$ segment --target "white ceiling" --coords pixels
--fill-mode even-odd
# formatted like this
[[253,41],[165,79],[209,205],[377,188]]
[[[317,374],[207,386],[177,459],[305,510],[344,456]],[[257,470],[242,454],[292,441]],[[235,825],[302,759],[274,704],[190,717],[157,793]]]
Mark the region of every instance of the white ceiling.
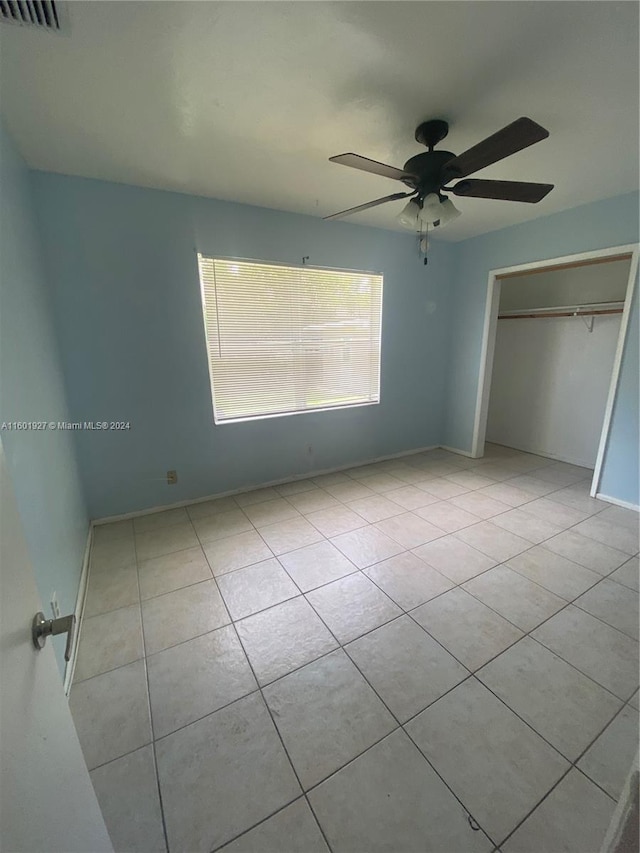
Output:
[[[327,157],[350,150],[397,166],[423,149],[412,138],[417,123],[430,117],[449,120],[450,135],[440,146],[457,154],[524,114],[550,130],[550,138],[476,174],[488,178],[552,182],[556,189],[538,205],[471,199],[455,200],[464,215],[437,236],[455,241],[638,188],[638,4],[627,2],[199,2],[70,2],[68,4],[69,34],[53,35],[1,24],[1,108],[8,125],[30,167],[220,198],[320,217],[406,188],[400,183],[329,163]],[[394,229],[403,202],[398,201],[345,220]]]

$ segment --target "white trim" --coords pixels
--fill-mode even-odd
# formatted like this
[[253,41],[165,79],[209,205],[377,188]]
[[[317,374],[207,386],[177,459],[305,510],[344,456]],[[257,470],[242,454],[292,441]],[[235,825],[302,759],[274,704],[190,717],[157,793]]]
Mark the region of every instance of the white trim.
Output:
[[467,451],[461,449],[443,445],[440,445],[440,449],[442,449],[455,454],[473,458],[473,454],[471,452]]
[[603,257],[608,257],[626,254],[631,254],[638,251],[639,243],[630,243],[621,245],[592,250],[585,252],[563,256],[538,260],[507,267],[491,270],[489,275],[493,274],[502,276],[513,273],[523,272],[529,270],[543,270],[547,267],[562,264],[570,264],[576,262],[582,262]]
[[361,402],[339,404],[332,406],[307,408],[290,411],[283,411],[267,414],[228,418],[214,419],[215,425],[222,427],[228,424],[233,424],[277,418],[301,415],[306,415],[347,409],[351,409],[380,404],[380,394],[378,389],[378,399]]
[[491,383],[497,326],[501,282],[497,280],[495,271],[490,271],[488,285],[479,368],[479,372],[471,454],[471,458],[479,458],[483,454],[485,441]]
[[594,467],[594,475],[590,493],[593,497],[597,492],[600,483],[604,459],[618,387],[623,353],[625,345],[631,310],[631,306],[638,269],[638,247],[637,245],[632,254],[624,306],[614,360],[609,391],[604,415],[600,441]]
[[620,499],[605,495],[601,493],[598,493],[594,495],[598,499],[627,509],[636,511],[640,513],[640,506]]
[[80,580],[74,613],[76,618],[75,633],[70,658],[65,667],[63,683],[64,694],[68,696],[71,688],[77,657],[77,653],[88,584],[88,580],[90,557],[93,539],[93,524],[91,523],[88,531],[84,554]]
[[230,256],[207,254],[196,249],[194,249],[199,256],[206,259],[251,264],[258,266],[277,266],[285,268],[290,268],[306,270],[314,270],[352,273],[361,275],[384,276],[383,271],[364,270],[338,267],[313,265],[304,263],[300,264],[296,264],[283,261],[273,261],[262,258],[254,258]]
[[632,243],[564,256],[541,260],[490,270],[488,276],[487,293],[478,378],[471,456],[476,459],[481,455],[485,441],[495,342],[500,288],[501,281],[498,276],[531,270],[543,270],[547,267],[563,263],[579,262],[629,253],[631,257],[628,284],[606,409],[590,494],[595,495],[599,484],[604,451],[609,435],[612,412],[617,390],[621,361],[627,334],[631,304],[637,269],[640,244]]
[[638,849],[638,815],[639,755],[637,751],[611,819],[611,820],[600,849],[599,853],[627,853]]
[[[148,515],[161,511],[183,507],[212,500],[244,493],[257,489],[270,487],[313,478],[358,467],[429,451],[440,448],[440,445],[431,445],[425,447],[417,448],[336,467],[314,471],[270,481],[210,495],[203,497],[187,499],[170,504],[97,519],[92,521],[92,526],[97,526]],[[452,451],[462,453],[464,451]]]

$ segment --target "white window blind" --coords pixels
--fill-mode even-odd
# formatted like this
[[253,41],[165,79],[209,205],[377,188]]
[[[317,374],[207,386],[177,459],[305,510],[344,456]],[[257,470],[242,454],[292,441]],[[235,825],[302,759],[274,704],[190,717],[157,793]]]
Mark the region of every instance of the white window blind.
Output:
[[219,423],[379,402],[381,313],[383,278],[379,274],[211,258],[198,254],[204,318],[215,423]]

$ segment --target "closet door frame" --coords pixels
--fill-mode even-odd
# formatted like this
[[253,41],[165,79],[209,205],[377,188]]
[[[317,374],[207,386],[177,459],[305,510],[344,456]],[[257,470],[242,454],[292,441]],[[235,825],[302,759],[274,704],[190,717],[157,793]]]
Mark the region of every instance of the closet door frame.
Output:
[[495,346],[501,285],[502,278],[527,272],[537,273],[560,267],[575,267],[598,263],[610,262],[624,256],[630,256],[630,265],[624,305],[609,387],[607,400],[590,493],[594,497],[598,491],[605,451],[610,432],[613,410],[618,388],[622,358],[629,325],[631,305],[637,276],[640,244],[635,243],[622,245],[554,258],[541,260],[490,270],[488,276],[487,293],[479,370],[479,376],[471,454],[473,458],[481,457],[484,451]]

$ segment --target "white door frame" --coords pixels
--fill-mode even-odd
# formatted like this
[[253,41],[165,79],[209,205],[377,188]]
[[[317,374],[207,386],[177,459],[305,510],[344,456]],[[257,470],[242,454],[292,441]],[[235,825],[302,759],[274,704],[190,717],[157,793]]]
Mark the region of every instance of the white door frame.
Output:
[[607,258],[625,254],[631,254],[629,273],[624,306],[614,361],[591,489],[592,497],[598,491],[604,454],[609,435],[614,404],[618,387],[622,357],[628,329],[630,313],[638,267],[640,244],[633,243],[548,259],[535,261],[502,268],[493,269],[489,271],[481,351],[471,456],[476,459],[482,455],[485,442],[498,315],[501,281],[499,277],[509,274],[535,270],[541,272],[548,267]]

